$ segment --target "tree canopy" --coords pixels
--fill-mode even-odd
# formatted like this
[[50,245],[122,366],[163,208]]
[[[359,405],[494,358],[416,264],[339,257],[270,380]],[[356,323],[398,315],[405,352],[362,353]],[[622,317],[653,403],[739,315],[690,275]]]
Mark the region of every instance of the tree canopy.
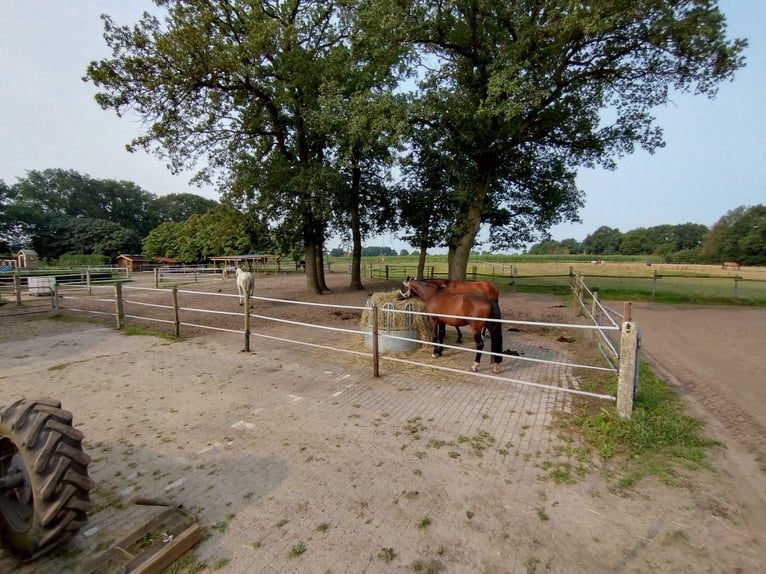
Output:
[[[469,255],[482,224],[489,225],[491,245],[496,248],[521,246],[563,221],[576,221],[585,196],[574,182],[580,166],[615,167],[617,159],[639,147],[651,152],[663,145],[661,127],[656,125],[652,110],[668,102],[675,90],[710,96],[742,66],[746,40],[726,38],[725,20],[715,0],[634,0],[630,2],[571,2],[567,0],[446,0],[379,0],[255,2],[243,0],[156,0],[167,13],[163,20],[147,13],[134,27],[119,26],[105,16],[105,38],[114,55],[89,66],[86,77],[100,88],[97,103],[120,114],[132,109],[145,120],[146,131],[131,144],[166,156],[175,170],[202,161],[201,179],[219,176],[240,199],[257,204],[286,238],[298,234],[303,243],[309,287],[323,291],[322,247],[330,230],[353,233],[355,254],[361,252],[360,233],[377,206],[395,203],[383,187],[392,149],[400,143],[417,153],[426,149],[413,144],[418,136],[428,144],[429,157],[418,155],[412,161],[449,166],[450,178],[434,191],[440,198],[421,206],[448,205],[440,242],[449,248],[450,278],[464,279]],[[407,71],[418,71],[415,85],[404,83]],[[408,216],[405,222],[417,233],[416,219]]]
[[191,194],[171,194],[160,198],[142,189],[133,182],[95,179],[72,170],[49,169],[42,171],[30,171],[11,186],[0,181],[0,238],[6,251],[27,247],[34,248],[42,259],[55,259],[64,254],[103,255],[113,259],[118,254],[140,252],[143,239],[162,221],[184,221],[193,215],[204,213],[219,203]]

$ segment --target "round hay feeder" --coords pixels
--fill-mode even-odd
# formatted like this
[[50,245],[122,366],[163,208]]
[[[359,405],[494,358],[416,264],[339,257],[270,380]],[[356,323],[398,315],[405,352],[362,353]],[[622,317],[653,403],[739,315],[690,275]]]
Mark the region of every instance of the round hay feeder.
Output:
[[372,350],[373,343],[372,324],[373,315],[371,310],[373,303],[378,307],[378,352],[385,353],[410,352],[418,348],[423,331],[428,332],[427,320],[424,316],[412,314],[413,311],[423,312],[423,303],[419,300],[396,301],[396,292],[374,294],[367,302],[367,309],[362,314],[361,322],[363,328],[367,333],[365,337],[365,349]]

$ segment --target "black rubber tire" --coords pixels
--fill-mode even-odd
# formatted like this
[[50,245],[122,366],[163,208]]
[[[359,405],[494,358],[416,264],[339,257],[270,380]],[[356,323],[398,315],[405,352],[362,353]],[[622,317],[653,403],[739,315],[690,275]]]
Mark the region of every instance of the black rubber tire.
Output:
[[87,514],[92,507],[89,494],[95,483],[87,475],[91,457],[82,450],[82,432],[72,427],[72,413],[62,409],[60,401],[45,399],[30,400],[22,399],[0,410],[0,479],[14,478],[18,485],[0,489],[0,536],[6,548],[26,559],[38,556],[69,540],[87,522]]

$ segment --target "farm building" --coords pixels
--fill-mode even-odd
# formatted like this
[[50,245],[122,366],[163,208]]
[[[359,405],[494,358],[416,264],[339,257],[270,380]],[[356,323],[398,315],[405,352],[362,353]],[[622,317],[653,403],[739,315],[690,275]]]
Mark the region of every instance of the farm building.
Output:
[[153,269],[152,262],[144,257],[143,255],[130,255],[122,254],[117,256],[115,260],[118,267],[124,268],[131,272],[135,272]]
[[16,267],[20,269],[37,269],[39,261],[39,257],[36,251],[31,249],[21,249],[17,255],[17,260]]

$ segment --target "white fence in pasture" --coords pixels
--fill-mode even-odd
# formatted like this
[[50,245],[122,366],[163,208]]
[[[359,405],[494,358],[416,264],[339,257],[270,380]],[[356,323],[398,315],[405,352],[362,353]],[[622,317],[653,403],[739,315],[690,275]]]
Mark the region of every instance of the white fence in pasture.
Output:
[[[629,417],[634,399],[638,357],[637,327],[626,317],[620,317],[599,302],[584,284],[572,289],[588,321],[584,324],[567,324],[504,319],[498,321],[507,329],[513,326],[518,328],[576,331],[587,333],[595,341],[607,362],[603,365],[589,365],[549,356],[533,356],[532,352],[516,355],[502,354],[505,363],[534,365],[540,377],[524,378],[512,375],[528,370],[506,367],[499,375],[486,372],[471,373],[459,363],[446,364],[440,359],[438,365],[398,354],[382,354],[378,352],[379,342],[386,339],[423,342],[376,329],[344,328],[321,323],[321,312],[359,316],[367,307],[335,305],[256,296],[248,299],[245,305],[238,307],[238,295],[172,287],[161,289],[117,283],[107,286],[57,286],[54,308],[78,314],[92,314],[113,320],[118,328],[123,328],[130,320],[162,325],[176,336],[191,330],[219,331],[243,335],[245,351],[250,351],[251,338],[259,338],[370,358],[374,376],[378,376],[381,362],[391,364],[405,364],[434,370],[540,388],[551,391],[617,402],[619,414]],[[581,370],[616,373],[619,379],[617,396],[608,395],[581,390],[572,373]],[[477,352],[471,344],[464,347],[445,343],[442,347],[472,356]],[[373,337],[372,350],[357,348],[343,335],[360,342]],[[297,306],[313,308],[310,313],[281,313],[282,308],[295,310]],[[378,309],[372,306],[373,313],[401,313],[405,311],[393,309]],[[312,322],[294,320],[295,314],[312,316]],[[250,304],[268,309],[268,313],[251,311]],[[561,387],[562,373],[566,373],[570,384]],[[293,327],[284,333],[268,326]],[[385,324],[386,320],[372,319],[377,325]],[[492,351],[483,350],[482,355],[492,356]]]

